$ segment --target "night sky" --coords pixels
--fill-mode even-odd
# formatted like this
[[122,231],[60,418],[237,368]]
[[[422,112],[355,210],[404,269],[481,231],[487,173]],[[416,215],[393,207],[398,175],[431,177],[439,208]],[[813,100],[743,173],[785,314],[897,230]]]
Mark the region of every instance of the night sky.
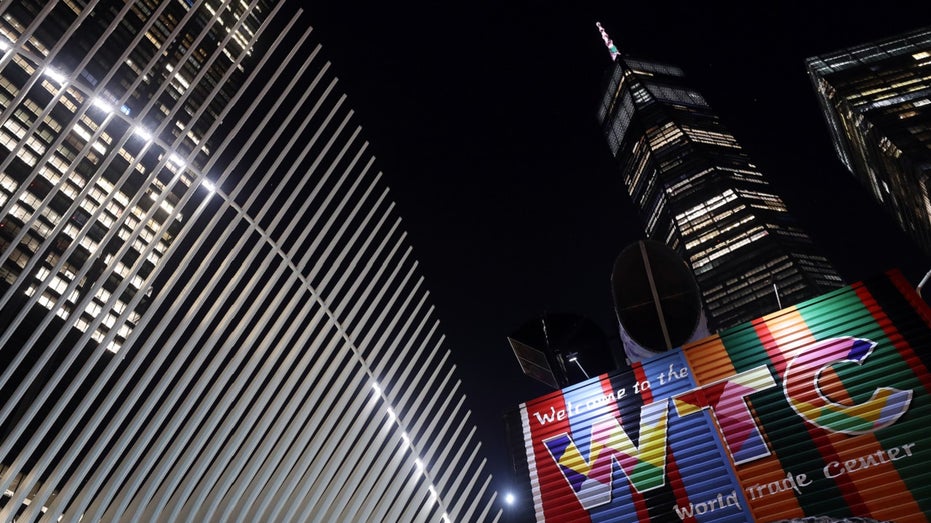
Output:
[[523,375],[505,338],[522,324],[543,313],[577,313],[595,320],[610,337],[617,337],[609,282],[613,261],[625,246],[642,238],[642,231],[596,123],[596,112],[610,59],[594,23],[600,20],[623,54],[678,64],[719,115],[842,276],[850,283],[897,266],[916,285],[931,264],[879,209],[836,158],[803,59],[931,24],[931,11],[925,2],[866,4],[855,2],[762,3],[654,2],[585,2],[555,7],[537,1],[493,4],[408,2],[372,4],[322,1],[308,9],[319,40],[357,114],[398,206],[450,348],[454,354],[500,493],[511,489],[502,413],[549,390]]

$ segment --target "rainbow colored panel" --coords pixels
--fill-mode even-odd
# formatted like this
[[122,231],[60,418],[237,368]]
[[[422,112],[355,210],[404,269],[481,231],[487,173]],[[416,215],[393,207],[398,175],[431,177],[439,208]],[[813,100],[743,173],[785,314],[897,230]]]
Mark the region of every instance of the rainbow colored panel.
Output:
[[519,406],[537,521],[768,522],[806,516],[863,517],[900,523],[926,522],[931,514],[931,377],[922,358],[931,355],[931,311],[898,272],[858,283],[634,365],[630,370],[606,374]]

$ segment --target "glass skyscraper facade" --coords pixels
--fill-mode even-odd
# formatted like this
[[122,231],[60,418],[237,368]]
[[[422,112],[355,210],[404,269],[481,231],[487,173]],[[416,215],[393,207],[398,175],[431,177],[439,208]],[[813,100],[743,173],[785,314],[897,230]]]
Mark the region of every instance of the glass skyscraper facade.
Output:
[[897,223],[926,253],[931,254],[931,28],[924,28],[910,33],[806,59],[807,68],[829,127],[838,157]]
[[700,94],[688,84],[682,70],[673,65],[624,57],[612,49],[614,64],[610,71],[598,118],[625,185],[643,221],[647,238],[663,242],[681,255],[697,279],[710,329],[729,327],[818,295],[842,284],[840,276],[814,246],[809,236],[799,227],[780,198]]
[[298,6],[263,0],[20,1],[0,4],[0,391],[0,520],[331,521],[481,521],[501,516],[461,386],[399,219],[353,113]]
[[[16,2],[9,5],[0,23],[0,47],[4,53],[0,95],[3,110],[0,140],[5,148],[1,166],[4,262],[0,272],[4,284],[18,288],[64,319],[74,316],[75,324],[116,353],[140,318],[138,305],[127,311],[135,295],[153,292],[144,282],[165,255],[185,216],[174,209],[192,187],[196,169],[205,166],[209,156],[208,139],[242,78],[243,68],[267,5],[260,3],[253,9],[240,3],[211,16],[208,5],[198,11],[165,2],[103,3],[89,9],[73,2]],[[121,282],[127,282],[110,308],[106,304]],[[145,253],[145,260],[135,272],[132,264]],[[106,265],[115,269],[103,277]]]

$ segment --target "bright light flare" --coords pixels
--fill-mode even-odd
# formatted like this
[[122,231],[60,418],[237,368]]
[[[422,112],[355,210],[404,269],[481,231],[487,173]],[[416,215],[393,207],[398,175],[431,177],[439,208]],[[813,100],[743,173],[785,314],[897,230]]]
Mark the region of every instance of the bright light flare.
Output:
[[107,113],[112,113],[114,109],[113,106],[104,100],[99,98],[94,98],[92,102],[93,106]]
[[185,166],[185,162],[182,157],[175,153],[170,153],[168,160],[177,167],[181,167]]
[[133,132],[138,136],[144,140],[148,141],[152,139],[152,134],[142,127],[134,127]]
[[44,70],[44,74],[52,80],[59,84],[65,83],[66,79],[64,74],[50,67],[49,67]]

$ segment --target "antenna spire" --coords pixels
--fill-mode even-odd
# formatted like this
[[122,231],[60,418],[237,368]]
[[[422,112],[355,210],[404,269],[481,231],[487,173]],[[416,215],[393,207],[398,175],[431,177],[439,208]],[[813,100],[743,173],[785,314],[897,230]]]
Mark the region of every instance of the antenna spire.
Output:
[[612,41],[603,27],[600,22],[596,22],[596,25],[611,55],[612,61],[616,60],[619,53],[617,48]]

